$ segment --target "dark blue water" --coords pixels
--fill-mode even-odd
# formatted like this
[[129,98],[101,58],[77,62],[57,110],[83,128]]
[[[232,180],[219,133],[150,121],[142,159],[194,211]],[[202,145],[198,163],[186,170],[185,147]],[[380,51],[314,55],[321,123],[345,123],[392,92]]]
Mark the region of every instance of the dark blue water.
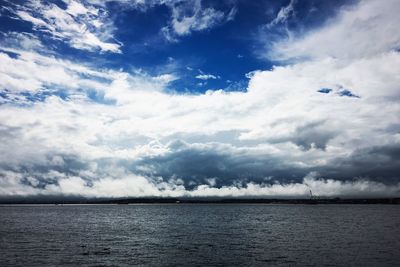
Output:
[[96,205],[32,206],[0,206],[0,266],[130,266],[134,265],[151,266],[400,266],[400,206],[382,205],[307,205],[221,204],[162,204],[160,205]]

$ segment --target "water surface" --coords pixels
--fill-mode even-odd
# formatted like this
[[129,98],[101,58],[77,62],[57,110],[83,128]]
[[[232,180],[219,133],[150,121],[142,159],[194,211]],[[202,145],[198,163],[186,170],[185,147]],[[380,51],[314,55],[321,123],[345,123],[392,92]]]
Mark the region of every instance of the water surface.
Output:
[[398,266],[400,257],[400,206],[392,205],[299,205],[237,204],[153,204],[149,205],[73,205],[53,206],[49,205],[29,206],[0,206],[0,266],[130,266],[134,265],[153,266]]

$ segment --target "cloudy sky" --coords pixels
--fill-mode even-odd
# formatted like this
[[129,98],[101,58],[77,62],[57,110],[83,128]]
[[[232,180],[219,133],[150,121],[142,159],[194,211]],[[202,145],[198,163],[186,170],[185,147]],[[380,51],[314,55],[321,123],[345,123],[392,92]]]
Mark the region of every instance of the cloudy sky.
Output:
[[319,196],[363,197],[400,196],[400,0],[330,0],[211,1],[201,0],[99,0],[22,1],[0,0],[0,198],[47,195],[97,197],[190,196],[307,197],[310,189]]

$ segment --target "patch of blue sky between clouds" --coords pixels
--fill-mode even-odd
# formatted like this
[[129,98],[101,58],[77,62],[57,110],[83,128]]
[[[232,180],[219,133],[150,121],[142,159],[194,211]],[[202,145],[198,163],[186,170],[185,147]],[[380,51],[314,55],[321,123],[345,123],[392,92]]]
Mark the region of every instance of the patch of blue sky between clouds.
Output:
[[326,94],[334,93],[342,97],[347,97],[360,98],[360,96],[354,93],[349,89],[344,88],[344,87],[339,85],[336,89],[335,89],[324,87],[316,91],[319,93]]
[[327,94],[331,92],[332,92],[333,89],[327,88],[322,88],[317,91],[320,93],[322,93]]
[[350,97],[359,98],[361,97],[351,92],[351,91],[347,89],[343,89],[341,90],[337,93],[341,96]]

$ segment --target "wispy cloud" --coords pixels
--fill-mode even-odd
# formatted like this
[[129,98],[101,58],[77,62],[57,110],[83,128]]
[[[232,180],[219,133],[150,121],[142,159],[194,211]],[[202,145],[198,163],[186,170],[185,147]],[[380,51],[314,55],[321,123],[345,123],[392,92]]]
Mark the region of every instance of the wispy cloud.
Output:
[[289,4],[286,6],[281,8],[278,13],[276,17],[270,22],[267,25],[267,27],[271,27],[277,24],[284,23],[292,16],[295,14],[294,6],[295,6],[297,0],[291,0]]
[[40,1],[29,1],[22,5],[16,5],[15,10],[15,17],[31,23],[34,30],[42,32],[56,39],[64,41],[74,48],[92,51],[99,50],[105,52],[109,52],[120,53],[121,44],[115,41],[112,34],[112,23],[108,20],[106,11],[95,5],[83,4],[73,0],[67,1],[65,10],[58,5],[51,3],[44,3]]
[[220,77],[215,75],[209,74],[200,74],[194,77],[197,79],[204,80],[215,79],[219,79]]
[[306,58],[311,59],[328,57],[344,59],[351,59],[374,56],[383,51],[397,50],[400,46],[400,36],[396,30],[396,25],[400,23],[400,18],[396,15],[400,8],[399,2],[395,0],[390,0],[382,4],[382,2],[377,0],[370,1],[361,1],[356,5],[344,7],[339,11],[336,17],[332,19],[324,26],[311,31],[304,35],[297,38],[284,39],[274,43],[271,50],[266,52],[267,56],[276,60],[293,60]]
[[227,13],[223,11],[215,9],[211,7],[204,7],[202,4],[202,0],[195,0],[193,1],[179,1],[167,4],[170,8],[172,14],[170,23],[161,30],[163,34],[168,41],[174,42],[178,40],[177,38],[181,36],[189,35],[193,32],[200,31],[204,31],[231,20],[233,20],[237,10],[236,7],[232,7]]

